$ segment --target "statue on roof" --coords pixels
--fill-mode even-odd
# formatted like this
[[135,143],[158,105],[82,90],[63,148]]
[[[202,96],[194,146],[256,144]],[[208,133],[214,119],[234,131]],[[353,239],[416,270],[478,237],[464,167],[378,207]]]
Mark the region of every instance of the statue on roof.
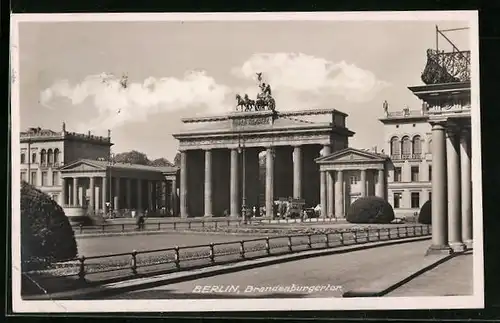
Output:
[[275,101],[273,97],[272,98],[271,86],[263,81],[262,72],[256,73],[257,76],[258,86],[260,88],[261,92],[257,94],[256,100],[251,99],[248,94],[244,94],[243,98],[239,93],[235,97],[237,102],[236,106],[236,110],[241,112],[246,111],[259,111],[268,110],[275,111]]
[[387,117],[388,114],[388,104],[387,100],[384,100],[383,105],[384,112]]

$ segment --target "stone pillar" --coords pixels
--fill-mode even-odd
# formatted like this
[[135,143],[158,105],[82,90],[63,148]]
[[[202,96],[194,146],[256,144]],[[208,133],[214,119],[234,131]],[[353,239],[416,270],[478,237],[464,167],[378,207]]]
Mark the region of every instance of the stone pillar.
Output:
[[274,216],[274,161],[273,148],[266,148],[266,184],[266,216],[273,218]]
[[94,177],[90,177],[89,184],[90,193],[89,200],[89,207],[91,211],[94,211],[95,209],[95,179]]
[[204,216],[213,216],[213,210],[212,203],[213,199],[212,194],[212,154],[211,150],[205,150],[205,161],[204,196]]
[[126,191],[127,207],[128,209],[132,209],[132,185],[131,180],[132,179],[128,178],[126,180]]
[[465,246],[462,241],[461,226],[461,204],[460,153],[460,144],[456,129],[452,128],[448,128],[447,135],[447,187],[448,199],[448,234],[450,247],[456,252],[460,252],[465,250]]
[[171,206],[172,214],[173,216],[177,216],[177,183],[176,179],[173,179],[171,182]]
[[385,174],[384,169],[379,169],[377,173],[376,192],[376,196],[380,197],[385,199]]
[[443,123],[432,123],[432,172],[433,170],[432,181],[432,243],[426,254],[448,254],[453,250],[448,246],[447,215],[447,189],[446,148],[445,127]]
[[188,192],[187,182],[187,152],[181,150],[180,154],[181,154],[180,177],[180,214],[181,218],[187,218],[188,216],[187,196]]
[[321,171],[320,174],[320,198],[321,212],[320,216],[325,218],[328,213],[327,192],[327,172],[325,171]]
[[75,177],[73,179],[73,192],[72,196],[73,200],[72,205],[74,206],[78,206],[80,205],[78,199],[78,179],[79,178]]
[[367,195],[367,184],[366,177],[367,173],[366,169],[363,169],[359,172],[361,173],[360,180],[360,185],[361,189],[360,194],[361,192],[361,197],[366,197]]
[[113,205],[114,210],[120,210],[120,177],[116,177],[114,178],[115,182],[115,190],[114,203],[114,207]]
[[61,179],[62,183],[62,187],[60,197],[60,203],[61,207],[68,204],[67,201],[67,196],[66,192],[67,186],[67,182],[66,178],[63,178]]
[[231,149],[230,154],[230,212],[230,216],[239,217],[240,215],[240,205],[238,196],[239,191],[238,178],[239,171],[238,158],[238,149]]
[[326,177],[327,175],[327,192],[328,196],[327,201],[327,207],[328,211],[327,216],[330,217],[334,217],[334,210],[335,206],[334,197],[334,172],[332,171],[328,171]]
[[106,213],[106,204],[107,200],[106,196],[107,188],[107,178],[105,175],[102,179],[101,183],[102,183],[101,187],[102,201],[101,200],[102,204],[101,207],[104,213],[105,211]]
[[150,212],[152,211],[154,207],[153,198],[153,191],[154,187],[153,185],[153,181],[147,180],[147,187],[148,193],[147,191],[148,201],[148,212]]
[[137,210],[138,212],[142,212],[143,211],[143,207],[142,204],[143,200],[142,196],[143,190],[142,179],[137,179]]
[[295,146],[293,152],[293,197],[298,199],[302,197],[302,154],[301,147],[299,146]]
[[471,169],[471,161],[469,139],[470,141],[470,133],[469,129],[462,129],[460,136],[460,149],[461,171],[461,202],[462,224],[462,240],[467,248],[472,248],[473,235],[472,228],[472,192]]
[[343,171],[339,170],[336,175],[335,192],[335,213],[337,218],[345,217],[344,216],[344,201],[343,190],[344,186]]

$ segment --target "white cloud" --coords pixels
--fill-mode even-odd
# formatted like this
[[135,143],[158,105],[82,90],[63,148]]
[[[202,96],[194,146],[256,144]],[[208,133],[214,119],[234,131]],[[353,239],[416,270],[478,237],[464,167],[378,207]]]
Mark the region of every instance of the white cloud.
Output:
[[[40,101],[42,105],[49,106],[50,101],[58,97],[68,98],[74,106],[82,107],[85,100],[90,99],[98,111],[91,114],[97,116],[91,123],[91,129],[103,129],[110,128],[133,121],[144,121],[147,117],[162,111],[174,111],[199,106],[204,106],[211,110],[220,111],[228,109],[226,99],[230,90],[228,87],[219,84],[204,72],[198,71],[188,73],[181,79],[171,77],[157,78],[150,77],[141,82],[128,81],[125,88],[122,83],[125,79],[109,74],[92,75],[85,78],[82,82],[72,85],[66,80],[59,81],[41,92]],[[87,128],[87,124],[81,126]]]
[[378,79],[373,73],[343,61],[336,63],[320,58],[299,53],[259,53],[252,56],[241,66],[232,70],[235,75],[245,78],[255,78],[256,72],[262,72],[266,81],[271,84],[276,94],[284,92],[288,94],[293,93],[299,96],[305,92],[311,97],[319,99],[334,95],[342,97],[346,100],[354,102],[365,102],[370,100],[380,91],[390,84]]

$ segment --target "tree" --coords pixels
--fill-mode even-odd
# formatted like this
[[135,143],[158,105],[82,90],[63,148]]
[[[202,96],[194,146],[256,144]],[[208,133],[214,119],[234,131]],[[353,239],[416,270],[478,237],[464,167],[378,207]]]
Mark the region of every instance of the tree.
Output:
[[54,262],[69,260],[77,256],[77,247],[73,230],[66,215],[61,207],[47,195],[26,182],[22,182],[21,189],[21,252],[22,266],[23,270],[27,270],[47,266]]
[[419,213],[418,219],[418,223],[425,224],[429,225],[432,224],[432,203],[430,199],[423,204]]
[[173,165],[171,162],[164,158],[159,158],[152,161],[151,160],[149,164],[150,166],[161,167],[172,167]]
[[129,152],[127,152],[119,153],[115,155],[114,161],[118,163],[125,163],[134,164],[145,165],[149,165],[150,161],[147,156],[146,154],[133,150]]

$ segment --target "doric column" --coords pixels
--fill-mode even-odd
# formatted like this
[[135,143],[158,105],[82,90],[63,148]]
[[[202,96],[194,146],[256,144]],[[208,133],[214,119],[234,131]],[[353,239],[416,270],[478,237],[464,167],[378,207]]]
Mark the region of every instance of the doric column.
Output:
[[180,214],[181,218],[187,218],[188,216],[187,193],[188,195],[187,171],[188,173],[187,166],[187,152],[181,150],[180,154],[181,154],[180,177]]
[[213,202],[212,191],[212,154],[211,150],[205,150],[205,165],[204,198],[204,216],[213,216],[212,200]]
[[273,148],[271,147],[266,149],[266,186],[265,191],[266,189],[266,216],[270,217],[274,217],[274,161]]
[[328,196],[327,201],[327,210],[328,208],[327,216],[332,218],[333,216],[334,218],[334,209],[335,205],[334,198],[334,172],[332,171],[328,171],[326,176],[327,178],[327,192]]
[[344,204],[343,187],[343,183],[344,181],[343,176],[343,172],[344,171],[340,170],[336,172],[335,194],[335,213],[337,218],[345,217],[344,216],[344,212],[343,208]]
[[321,213],[321,217],[326,217],[328,213],[327,192],[327,172],[325,171],[321,171],[320,174],[320,195]]
[[94,211],[95,209],[95,179],[94,177],[90,177],[89,182],[90,195],[89,198],[89,204],[90,210]]
[[132,185],[131,180],[132,179],[128,178],[126,180],[126,191],[127,207],[128,209],[132,209]]
[[66,192],[67,186],[67,182],[66,178],[61,178],[62,186],[60,197],[60,203],[61,207],[68,204],[67,201],[67,196]]
[[114,207],[113,205],[114,210],[120,210],[120,188],[120,177],[116,177],[114,178],[115,182],[115,190],[114,203]]
[[177,216],[177,183],[176,179],[173,179],[171,182],[171,206],[172,214],[173,216]]
[[377,173],[376,192],[376,196],[383,198],[385,198],[385,174],[384,169],[379,169]]
[[462,224],[462,240],[467,248],[472,248],[473,235],[472,232],[472,193],[471,170],[471,165],[470,146],[469,142],[470,138],[470,133],[469,129],[462,129],[460,136],[460,149],[461,171],[461,202]]
[[102,203],[101,207],[104,213],[106,210],[106,204],[107,200],[106,196],[107,188],[107,178],[108,177],[104,176],[102,178],[101,184],[102,182],[101,189],[102,199],[101,203]]
[[361,197],[366,197],[367,195],[366,186],[367,188],[366,179],[366,169],[363,169],[359,172],[361,173],[360,180],[360,188],[361,186],[360,194],[361,192]]
[[80,205],[78,199],[78,179],[79,178],[75,177],[73,179],[73,195],[72,193],[73,203],[72,201],[73,206],[78,206]]
[[447,191],[446,187],[447,183],[446,154],[446,146],[445,127],[443,123],[432,123],[432,172],[433,170],[432,181],[432,243],[427,252],[427,254],[445,253],[449,254],[452,250],[448,245],[447,214]]
[[231,149],[230,152],[230,193],[230,216],[239,217],[240,215],[239,189],[238,182],[239,167],[238,162],[238,149]]
[[142,212],[143,211],[143,207],[142,204],[143,200],[142,196],[143,190],[142,179],[137,179],[137,210],[138,212]]
[[298,199],[302,197],[302,156],[301,147],[299,146],[295,146],[293,152],[293,196]]
[[148,211],[150,212],[152,211],[154,207],[153,200],[153,181],[147,180],[148,198]]
[[447,176],[448,223],[448,234],[450,246],[455,252],[459,252],[464,251],[465,247],[462,241],[461,226],[461,196],[460,147],[459,137],[456,129],[449,127],[447,133]]

